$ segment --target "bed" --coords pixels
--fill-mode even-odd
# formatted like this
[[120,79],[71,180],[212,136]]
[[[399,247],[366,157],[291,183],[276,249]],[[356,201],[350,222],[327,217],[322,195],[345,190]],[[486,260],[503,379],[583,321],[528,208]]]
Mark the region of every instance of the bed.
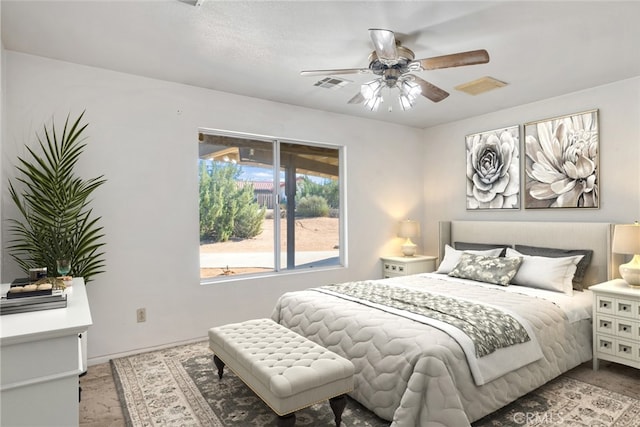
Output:
[[[284,294],[278,301],[272,316],[274,320],[352,361],[355,367],[355,388],[351,396],[382,418],[391,421],[393,426],[466,426],[504,406],[572,368],[592,358],[590,285],[608,280],[615,263],[610,254],[611,225],[603,223],[567,223],[453,221],[439,223],[440,268],[443,272],[336,285]],[[550,290],[527,286],[503,285],[518,278],[514,274],[527,271],[546,280],[547,263],[573,263],[572,277],[582,256],[575,256],[572,262],[563,256],[552,261],[538,255],[539,248],[574,249],[587,250],[592,259],[581,273],[582,280],[578,287],[570,282],[568,291],[565,279],[561,288]],[[474,340],[447,325],[448,319],[428,318],[420,310],[439,313],[437,306],[461,305],[474,320],[471,330],[494,322],[507,322],[494,329],[511,328],[509,333],[496,338],[476,330]],[[497,263],[500,273],[482,281],[471,280],[486,262]],[[507,367],[517,353],[527,356]],[[498,247],[503,251],[501,261],[494,256]],[[410,307],[396,293],[413,302]],[[506,336],[515,342],[502,343]],[[426,303],[430,308],[415,309]],[[533,248],[533,258],[527,248]]]

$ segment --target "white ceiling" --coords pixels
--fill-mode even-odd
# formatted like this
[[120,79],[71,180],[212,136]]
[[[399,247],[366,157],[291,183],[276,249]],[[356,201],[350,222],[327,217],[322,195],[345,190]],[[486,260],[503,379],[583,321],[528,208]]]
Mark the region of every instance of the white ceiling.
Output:
[[[335,2],[325,1],[229,1],[205,0],[201,6],[193,6],[186,0],[110,0],[61,1],[1,0],[2,40],[5,49],[144,76],[328,111],[392,122],[423,128],[556,96],[640,75],[640,2],[588,1],[522,1],[496,2],[474,1]],[[318,77],[301,77],[300,70],[368,67],[367,58],[372,49],[368,28],[383,28],[395,31],[398,39],[420,58],[485,48],[492,58],[488,64],[420,72],[419,76],[452,94],[439,104],[422,97],[412,111],[402,112],[394,97],[387,96],[381,109],[374,113],[346,102],[359,91],[359,85],[371,79],[371,75],[345,75],[353,83],[336,90],[313,87]],[[508,83],[507,87],[475,96],[456,91],[454,86],[488,75]]]

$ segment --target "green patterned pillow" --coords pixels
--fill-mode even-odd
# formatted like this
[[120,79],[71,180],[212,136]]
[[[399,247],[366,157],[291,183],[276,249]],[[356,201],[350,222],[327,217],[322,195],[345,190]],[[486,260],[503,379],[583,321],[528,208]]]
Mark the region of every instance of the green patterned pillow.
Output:
[[468,279],[505,286],[508,286],[509,282],[516,274],[522,261],[521,257],[507,257],[485,256],[463,253],[458,263],[455,267],[448,275],[454,277]]

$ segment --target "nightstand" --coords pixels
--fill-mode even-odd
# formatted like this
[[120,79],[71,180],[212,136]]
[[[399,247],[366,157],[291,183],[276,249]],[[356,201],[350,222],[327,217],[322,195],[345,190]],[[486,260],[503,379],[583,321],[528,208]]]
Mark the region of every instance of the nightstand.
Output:
[[436,267],[436,257],[432,256],[416,255],[411,257],[395,256],[385,257],[381,257],[382,263],[382,272],[383,278],[388,278],[435,271]]
[[593,292],[593,369],[597,371],[599,359],[606,360],[630,366],[640,369],[640,288],[631,287],[623,280],[617,279],[592,286],[588,289]]

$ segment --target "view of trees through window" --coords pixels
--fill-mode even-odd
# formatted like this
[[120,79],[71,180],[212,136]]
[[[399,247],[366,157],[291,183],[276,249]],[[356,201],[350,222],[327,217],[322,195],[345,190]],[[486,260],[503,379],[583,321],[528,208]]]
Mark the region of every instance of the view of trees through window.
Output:
[[199,147],[200,257],[201,280],[232,276],[341,264],[340,241],[340,210],[339,149],[305,144],[210,134],[201,134]]

